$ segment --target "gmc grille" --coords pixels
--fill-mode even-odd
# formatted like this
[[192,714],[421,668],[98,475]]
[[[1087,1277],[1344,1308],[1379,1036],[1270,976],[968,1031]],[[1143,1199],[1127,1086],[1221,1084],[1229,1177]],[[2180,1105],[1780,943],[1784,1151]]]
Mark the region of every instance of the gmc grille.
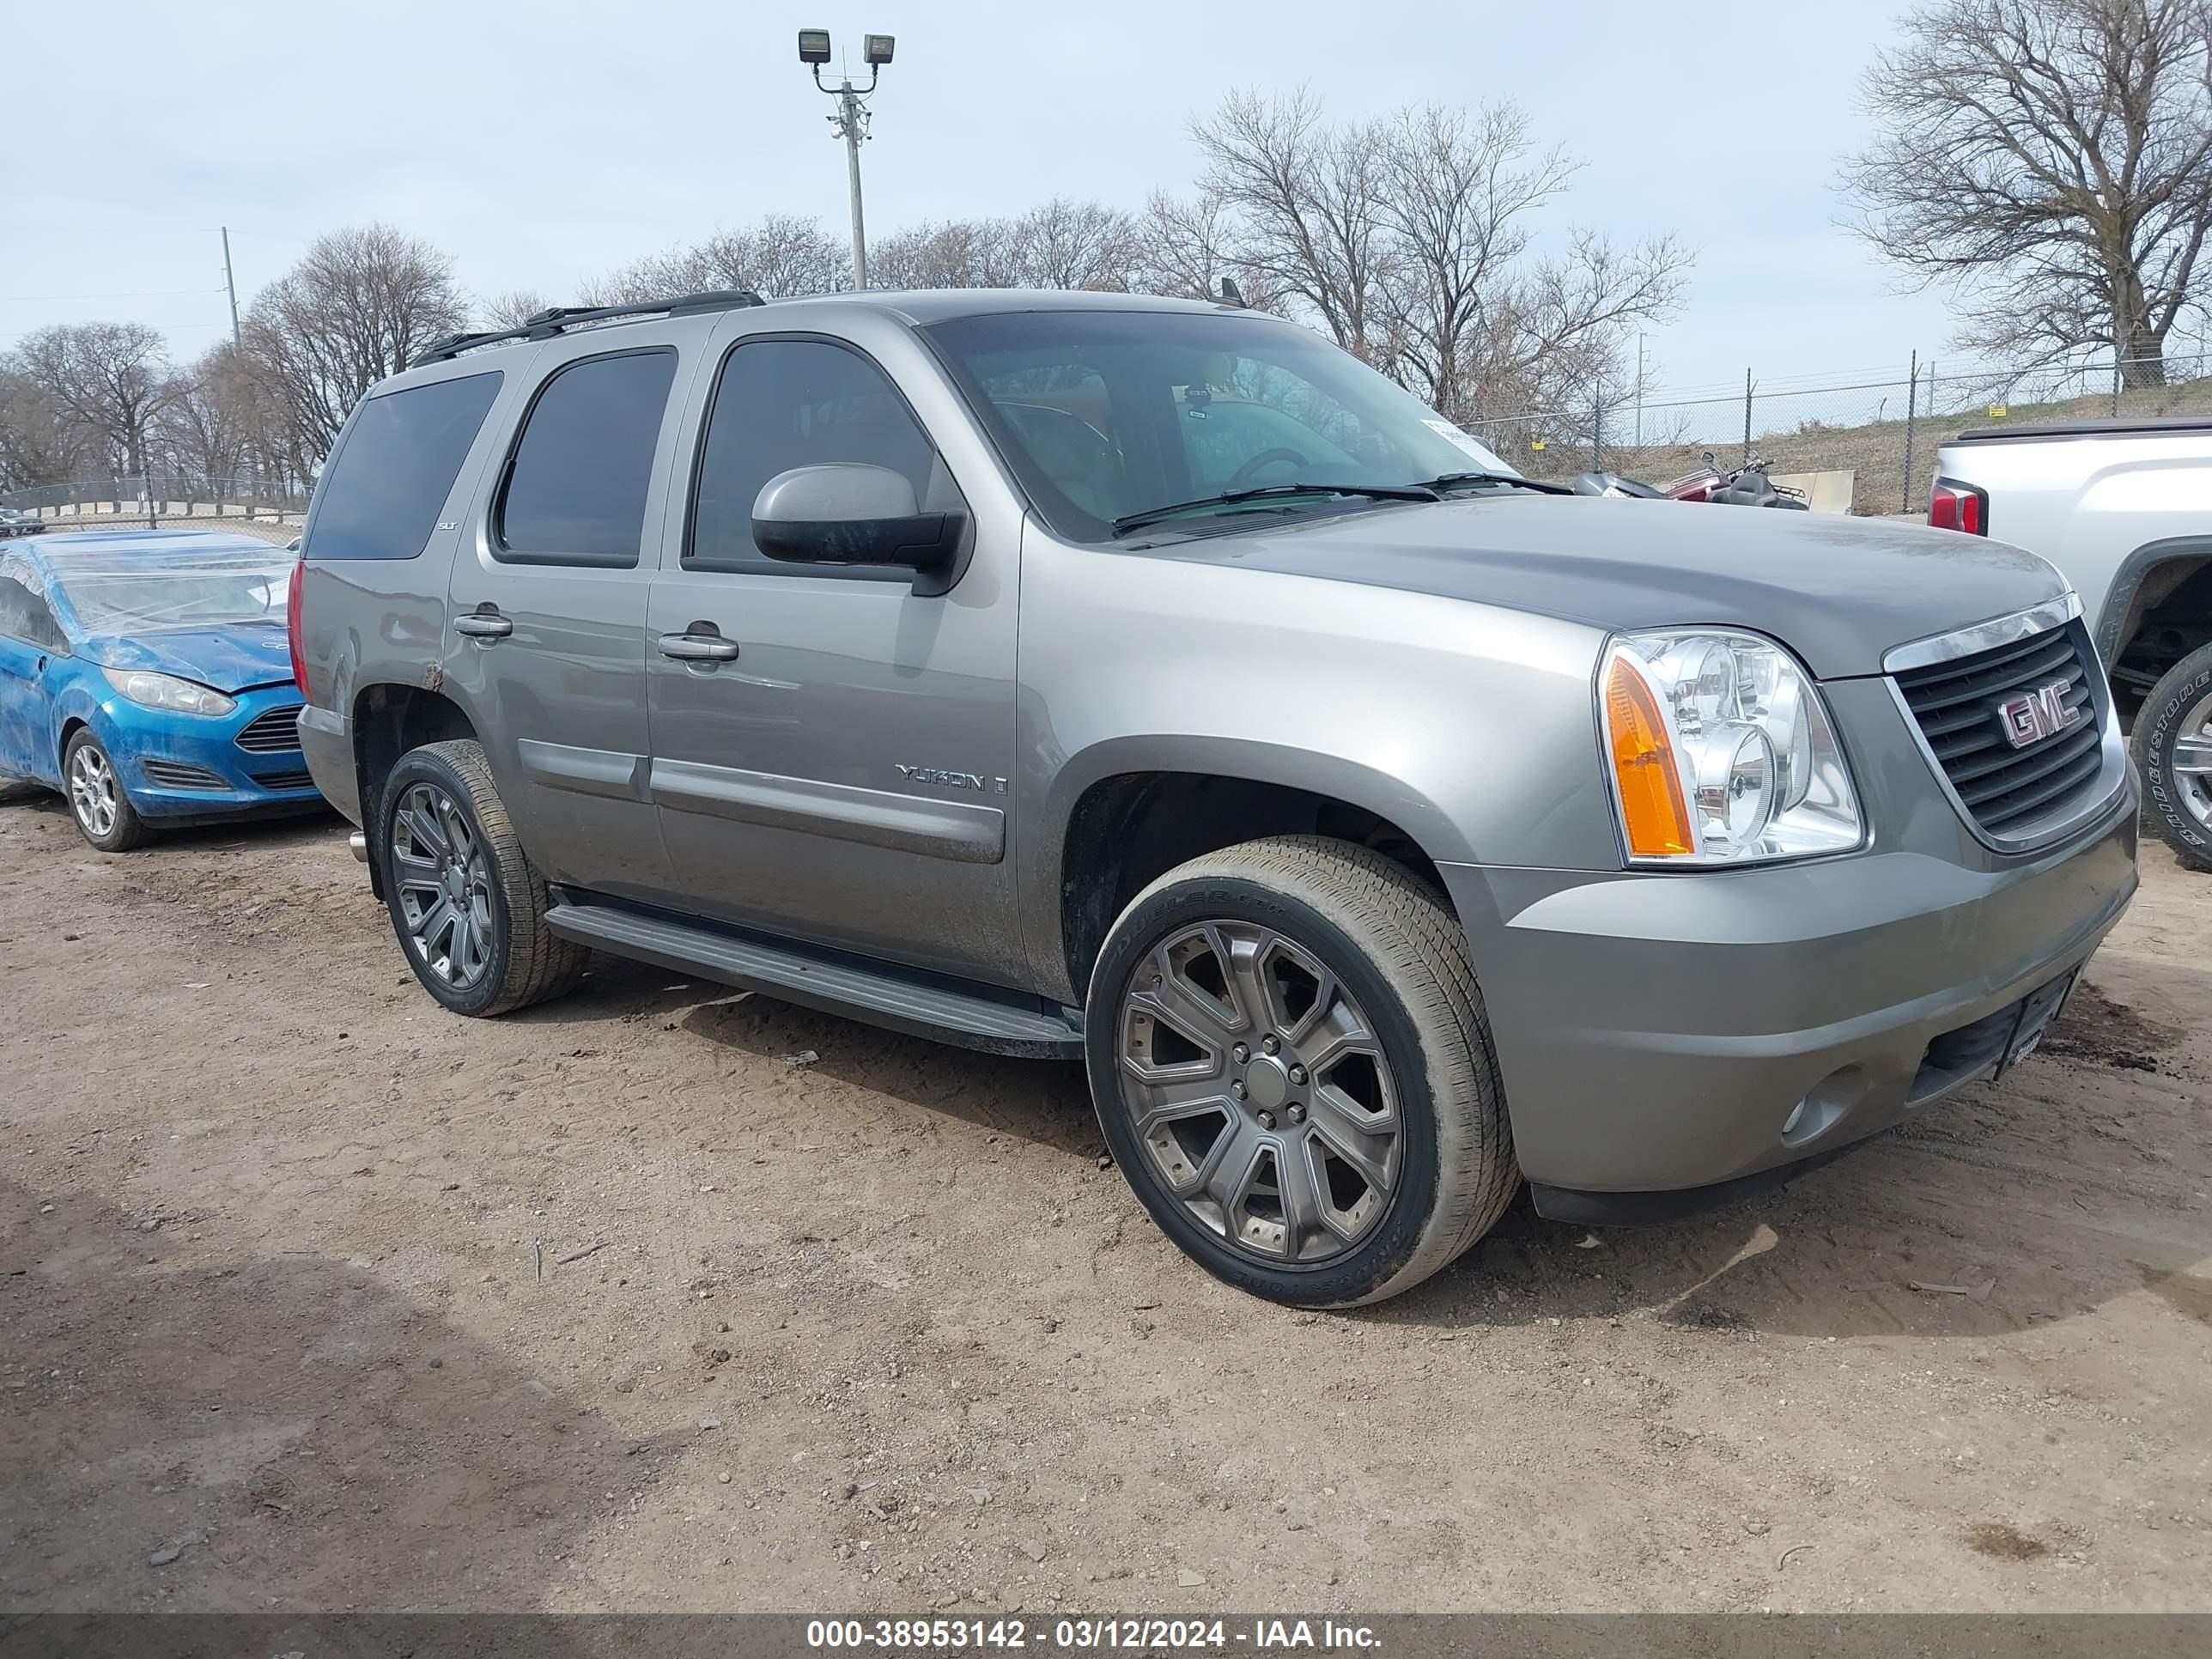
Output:
[[242,749],[253,753],[269,753],[295,750],[301,747],[295,721],[301,708],[297,703],[270,708],[258,716],[238,732],[234,741]]
[[[1932,753],[1960,800],[1982,830],[1994,836],[2019,833],[2032,821],[2063,809],[2074,796],[2094,785],[2101,769],[2102,720],[2093,691],[2089,648],[2079,622],[2018,641],[1895,676],[1897,684]],[[2052,731],[2047,712],[2063,709],[2074,723]],[[2034,734],[2019,743],[2020,724],[2008,722],[2008,705]]]

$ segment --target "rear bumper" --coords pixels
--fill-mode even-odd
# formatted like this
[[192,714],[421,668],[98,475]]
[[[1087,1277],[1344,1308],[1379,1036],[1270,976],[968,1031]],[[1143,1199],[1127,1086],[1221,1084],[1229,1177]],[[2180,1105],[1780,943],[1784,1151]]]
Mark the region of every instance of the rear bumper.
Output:
[[[1911,852],[1877,853],[1767,870],[1656,875],[1445,866],[1442,871],[1470,939],[1498,1051],[1519,1161],[1545,1209],[1595,1216],[1599,1194],[1669,1195],[1683,1211],[1741,1194],[1696,1192],[1826,1158],[1990,1073],[2002,1056],[1983,1040],[2010,1006],[2087,961],[2136,891],[2136,792],[2128,788],[2093,831],[2064,849],[1982,872]],[[1620,1204],[1618,1219],[1666,1206]]]
[[303,706],[299,719],[299,733],[306,767],[329,804],[357,827],[364,823],[349,721],[343,714],[308,703]]

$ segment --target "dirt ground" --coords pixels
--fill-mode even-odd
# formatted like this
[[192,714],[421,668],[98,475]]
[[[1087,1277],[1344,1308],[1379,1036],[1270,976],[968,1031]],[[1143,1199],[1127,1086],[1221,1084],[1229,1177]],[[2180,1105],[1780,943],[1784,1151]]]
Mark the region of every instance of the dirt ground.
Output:
[[1164,1243],[1109,1169],[1075,1067],[979,1058],[604,959],[574,999],[496,1024],[444,1017],[411,982],[336,820],[185,834],[120,858],[89,851],[56,799],[17,795],[0,816],[0,1608],[27,1609],[2212,1609],[2212,884],[2148,849],[2143,894],[2039,1059],[1778,1195],[1687,1224],[1593,1236],[1516,1211],[1468,1258],[1398,1302],[1348,1316],[1294,1315],[1218,1287]]

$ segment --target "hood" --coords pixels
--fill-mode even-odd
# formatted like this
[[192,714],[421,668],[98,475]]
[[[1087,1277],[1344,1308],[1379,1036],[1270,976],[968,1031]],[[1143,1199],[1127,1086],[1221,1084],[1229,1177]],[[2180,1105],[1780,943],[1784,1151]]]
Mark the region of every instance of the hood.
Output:
[[289,683],[292,678],[288,634],[283,628],[264,623],[201,629],[152,629],[131,635],[94,635],[80,641],[76,653],[104,667],[159,672],[233,694],[264,685]]
[[1687,624],[1731,624],[1770,635],[1792,648],[1821,679],[1880,674],[1881,656],[1892,647],[2030,607],[2065,592],[2065,579],[2038,556],[1978,537],[1904,524],[1733,506],[1515,494],[1355,514],[1261,532],[1162,544],[1152,555],[1435,593],[1622,631]]

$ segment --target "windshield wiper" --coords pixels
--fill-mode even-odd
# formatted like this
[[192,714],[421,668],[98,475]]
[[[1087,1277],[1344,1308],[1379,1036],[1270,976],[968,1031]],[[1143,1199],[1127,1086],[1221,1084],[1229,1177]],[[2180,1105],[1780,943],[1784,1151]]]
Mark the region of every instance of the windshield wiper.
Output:
[[1225,491],[1217,495],[1153,507],[1117,517],[1110,525],[1117,536],[1185,512],[1253,501],[1325,495],[1355,496],[1377,500],[1432,501],[1441,499],[1437,489],[1425,484],[1333,484],[1313,483],[1285,483]]
[[1507,485],[1546,494],[1573,495],[1572,487],[1528,478],[1517,474],[1489,471],[1467,471],[1447,473],[1423,482],[1419,487],[1439,492],[1462,486],[1481,484]]

